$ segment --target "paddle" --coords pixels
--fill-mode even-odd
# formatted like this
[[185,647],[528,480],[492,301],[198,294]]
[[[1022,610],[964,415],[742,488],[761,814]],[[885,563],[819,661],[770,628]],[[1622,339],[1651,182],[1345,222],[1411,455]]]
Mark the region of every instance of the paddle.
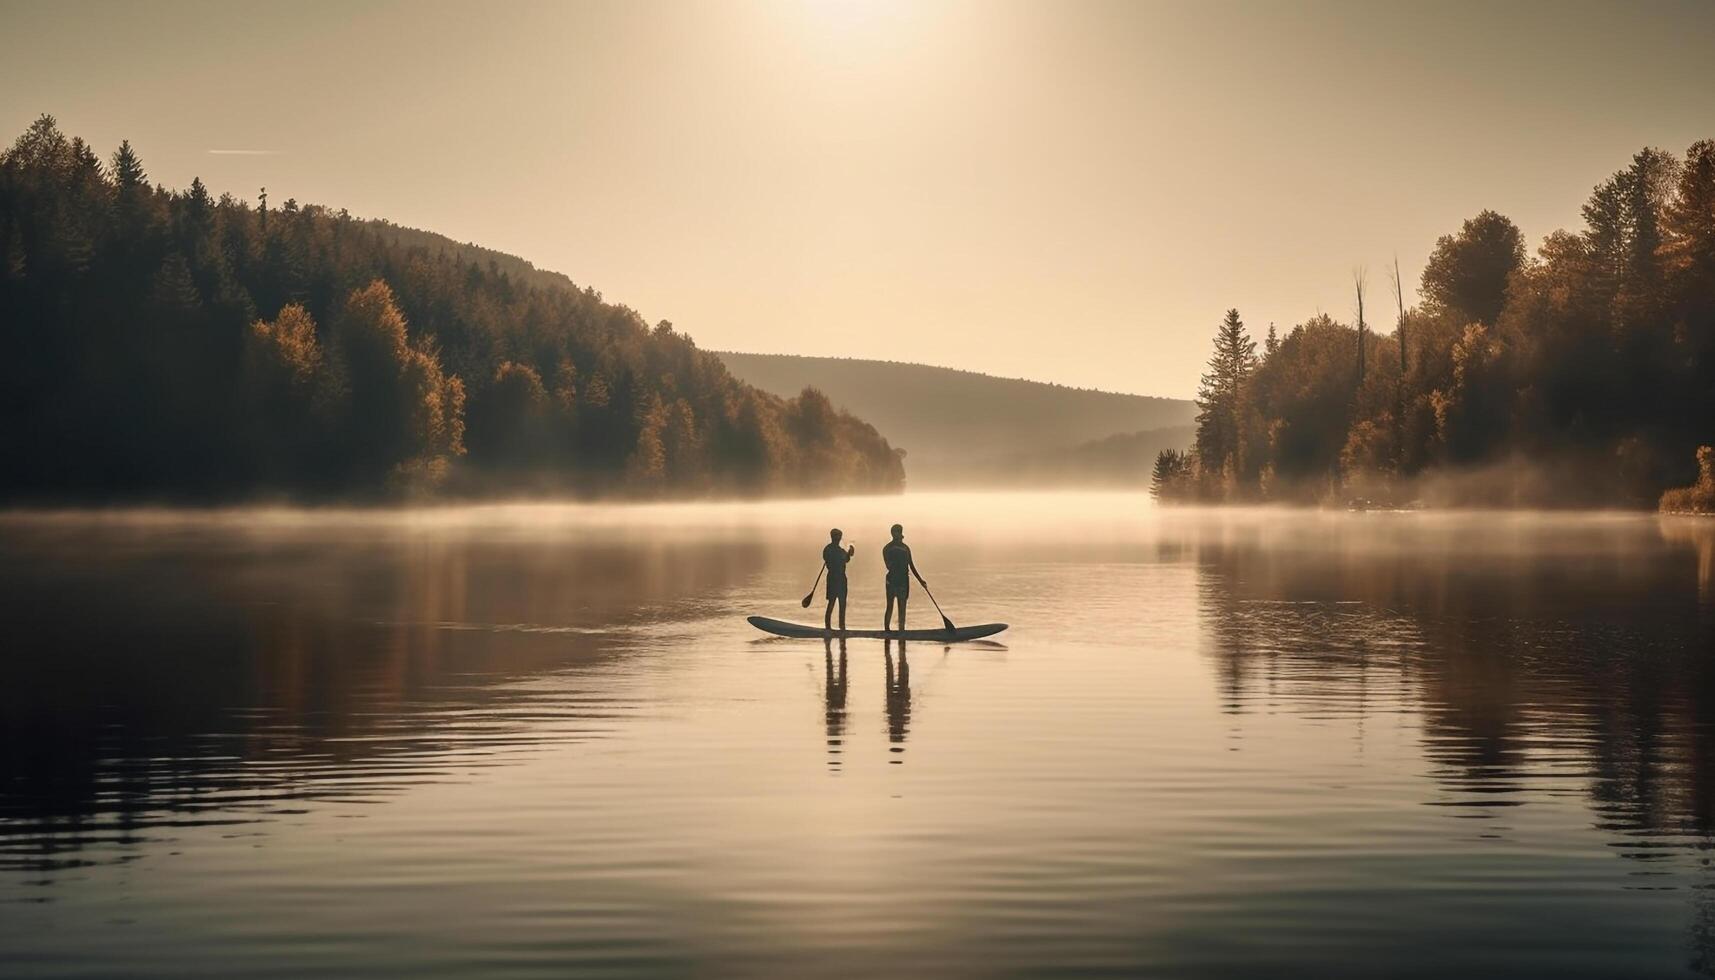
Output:
[[808,608],[812,603],[816,589],[826,568],[825,562],[821,569],[818,570],[817,576],[812,588],[801,601],[801,607]]
[[919,583],[922,587],[924,591],[929,597],[937,610],[942,616],[944,627],[950,632],[955,631],[956,628],[952,621],[942,611],[926,583],[919,577]]

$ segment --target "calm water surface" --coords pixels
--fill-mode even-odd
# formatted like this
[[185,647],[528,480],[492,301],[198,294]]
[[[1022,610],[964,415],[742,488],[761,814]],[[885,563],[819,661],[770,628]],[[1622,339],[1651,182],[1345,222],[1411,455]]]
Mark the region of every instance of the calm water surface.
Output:
[[[1121,495],[913,495],[897,499],[730,506],[512,507],[372,513],[0,517],[0,972],[9,976],[598,975],[608,976],[1497,975],[1640,977],[1715,974],[1715,524],[1633,515],[1439,515],[1165,511]],[[900,519],[937,596],[956,622],[1010,621],[997,643],[955,646],[768,640],[743,623],[749,612],[798,619],[830,523],[855,543],[853,625],[879,619],[884,528]],[[919,595],[913,622],[935,618]]]

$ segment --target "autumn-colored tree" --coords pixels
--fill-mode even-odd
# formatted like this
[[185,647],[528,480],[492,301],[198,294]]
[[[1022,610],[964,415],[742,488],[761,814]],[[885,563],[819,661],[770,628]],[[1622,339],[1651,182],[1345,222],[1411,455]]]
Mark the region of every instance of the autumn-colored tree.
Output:
[[410,344],[406,321],[388,284],[378,279],[350,293],[335,320],[330,335],[330,362],[342,409],[341,441],[349,467],[370,479],[407,471],[415,477],[437,477],[448,458],[462,454],[464,393],[461,379],[445,376],[431,343]]
[[626,462],[625,471],[626,482],[633,491],[646,494],[658,494],[665,488],[668,474],[666,446],[664,436],[668,421],[668,411],[658,396],[652,396],[650,406],[643,412],[639,422],[636,442]]
[[1421,292],[1432,312],[1493,325],[1505,305],[1508,279],[1524,262],[1523,236],[1513,222],[1492,210],[1485,210],[1464,222],[1459,234],[1444,236],[1438,240],[1422,276]]
[[334,420],[331,381],[313,319],[302,305],[284,307],[273,321],[255,321],[248,334],[243,367],[245,442],[252,450],[244,461],[253,478],[276,486],[305,485],[308,474],[325,472],[320,455],[325,450],[327,434]]
[[1715,514],[1715,447],[1705,445],[1698,448],[1696,455],[1698,474],[1696,482],[1689,487],[1675,488],[1665,491],[1660,499],[1659,507],[1663,512]]
[[476,390],[470,397],[467,427],[474,462],[503,471],[542,469],[553,465],[557,457],[557,442],[554,431],[555,405],[538,372],[528,365],[507,361],[498,367],[487,385]]

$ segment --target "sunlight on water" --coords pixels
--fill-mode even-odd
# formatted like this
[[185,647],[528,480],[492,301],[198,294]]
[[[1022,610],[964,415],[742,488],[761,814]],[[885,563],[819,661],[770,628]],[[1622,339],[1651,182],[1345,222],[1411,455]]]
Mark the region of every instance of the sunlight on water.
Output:
[[[0,959],[9,975],[432,975],[808,975],[1449,975],[1666,976],[1715,971],[1715,907],[1706,855],[1715,818],[1715,642],[1715,523],[1637,515],[1412,514],[1162,510],[1128,494],[916,494],[900,498],[714,505],[510,505],[395,511],[238,511],[12,515],[0,519],[0,603],[10,636],[0,673]],[[882,542],[899,520],[936,597],[958,623],[1010,622],[995,643],[954,645],[775,640],[743,623],[750,613],[811,622],[821,608],[800,609],[831,525],[853,542],[851,625],[880,625]],[[932,625],[935,611],[914,594],[913,624]]]

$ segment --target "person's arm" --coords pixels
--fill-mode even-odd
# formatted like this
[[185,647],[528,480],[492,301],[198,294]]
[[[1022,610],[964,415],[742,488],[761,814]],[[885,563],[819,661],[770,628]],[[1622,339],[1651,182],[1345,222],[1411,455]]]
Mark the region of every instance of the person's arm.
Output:
[[[908,558],[910,570],[920,584],[926,587],[926,582],[921,574],[915,565],[914,556]],[[908,549],[908,556],[910,555]]]

